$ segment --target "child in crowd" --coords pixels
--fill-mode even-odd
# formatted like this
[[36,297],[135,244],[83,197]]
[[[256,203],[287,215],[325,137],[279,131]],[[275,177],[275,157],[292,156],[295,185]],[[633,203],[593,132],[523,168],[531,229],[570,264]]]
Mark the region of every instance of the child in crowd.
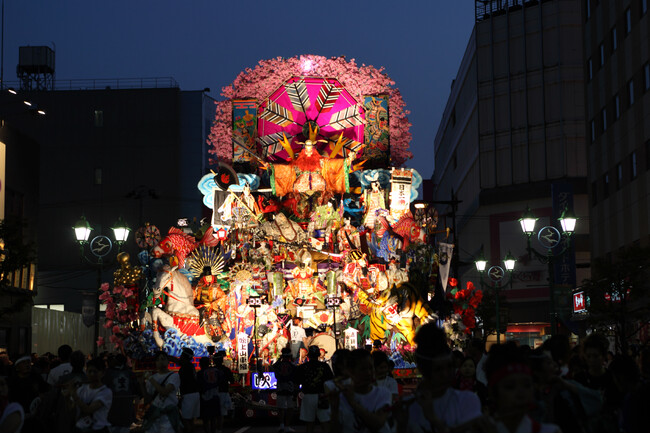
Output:
[[393,364],[389,359],[387,355],[382,351],[377,350],[372,353],[374,369],[375,369],[376,385],[386,388],[390,391],[393,403],[397,402],[399,395],[399,391],[397,381],[390,375],[393,368]]
[[77,389],[72,388],[69,395],[78,411],[79,416],[75,425],[76,429],[82,432],[108,432],[109,423],[108,420],[108,415],[112,402],[112,392],[107,386],[103,384],[102,379],[106,368],[104,360],[99,358],[95,358],[87,362],[86,367],[86,375],[88,379],[88,383],[82,385]]

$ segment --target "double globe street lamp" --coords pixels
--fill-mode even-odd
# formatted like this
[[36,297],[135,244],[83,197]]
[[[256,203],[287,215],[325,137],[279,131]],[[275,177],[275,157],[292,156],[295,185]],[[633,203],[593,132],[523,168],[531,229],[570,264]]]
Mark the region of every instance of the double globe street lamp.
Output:
[[[534,257],[542,263],[548,266],[549,295],[550,307],[550,326],[552,335],[557,334],[557,315],[555,303],[554,274],[554,267],[555,261],[565,255],[570,249],[570,244],[571,238],[575,230],[577,219],[571,211],[565,208],[558,219],[562,232],[552,225],[545,226],[535,233],[535,226],[538,219],[532,212],[528,206],[519,221],[523,232],[527,237],[527,252],[529,257]],[[531,246],[531,237],[536,234],[540,245],[546,248],[546,253],[540,252]],[[556,249],[562,242],[563,239],[564,241],[561,251]]]
[[[72,229],[74,229],[76,238],[80,246],[81,259],[97,269],[97,292],[101,286],[102,273],[105,262],[104,259],[111,251],[113,247],[113,243],[110,238],[104,235],[97,235],[90,240],[90,234],[93,229],[83,214]],[[118,247],[118,254],[121,250],[121,247],[127,240],[131,230],[121,217],[112,227],[115,243]],[[97,342],[99,335],[99,299],[98,294],[95,295],[94,324],[94,354],[97,355]],[[91,254],[96,258],[94,260],[85,255],[85,246],[88,246]]]
[[[495,318],[496,326],[496,340],[497,344],[500,344],[500,317],[501,315],[499,305],[499,290],[504,288],[509,285],[512,287],[512,274],[516,263],[516,259],[509,251],[504,258],[503,261],[505,267],[505,271],[501,266],[497,265],[491,266],[487,271],[488,278],[491,282],[491,286],[494,292],[495,298],[495,308],[496,314]],[[478,272],[479,271],[481,287],[486,286],[484,279],[488,262],[485,258],[482,247],[479,255],[475,260],[475,265]],[[508,280],[502,284],[503,279],[507,271],[508,275]]]

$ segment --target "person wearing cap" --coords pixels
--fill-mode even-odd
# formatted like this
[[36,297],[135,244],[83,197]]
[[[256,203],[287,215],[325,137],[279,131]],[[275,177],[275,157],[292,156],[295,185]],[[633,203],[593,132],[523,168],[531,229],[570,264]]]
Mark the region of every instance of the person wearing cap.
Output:
[[300,419],[306,423],[306,432],[313,432],[316,418],[322,423],[329,423],[329,404],[325,395],[324,383],[333,378],[333,374],[329,366],[325,363],[319,361],[320,351],[318,346],[312,345],[308,351],[308,362],[298,366],[295,379],[296,384],[301,385],[303,394],[300,410]]
[[178,373],[180,378],[180,386],[181,404],[180,402],[181,415],[186,432],[193,432],[195,425],[195,421],[200,415],[200,396],[198,382],[197,383],[195,368],[192,362],[194,354],[190,348],[185,347],[182,351],[179,361],[180,368]]
[[41,430],[40,423],[34,416],[38,401],[39,395],[48,391],[50,386],[44,381],[42,377],[32,371],[31,362],[31,358],[28,354],[17,359],[14,363],[14,373],[8,378],[9,396],[9,401],[17,402],[24,408],[25,416],[23,431],[28,432],[33,432]]
[[282,349],[280,359],[272,365],[272,370],[275,374],[277,381],[277,399],[276,404],[279,410],[280,427],[279,432],[295,432],[289,425],[292,419],[293,411],[295,404],[294,396],[296,395],[297,390],[294,379],[296,368],[292,361],[292,350],[287,347]]

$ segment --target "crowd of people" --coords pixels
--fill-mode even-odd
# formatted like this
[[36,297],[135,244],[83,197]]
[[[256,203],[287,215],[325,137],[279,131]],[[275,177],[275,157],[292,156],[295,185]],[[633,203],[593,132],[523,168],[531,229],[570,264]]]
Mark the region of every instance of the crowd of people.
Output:
[[[644,348],[626,355],[609,352],[609,341],[602,335],[593,332],[574,347],[565,335],[552,336],[536,349],[510,342],[492,345],[486,354],[483,340],[471,340],[464,352],[451,349],[444,331],[433,324],[425,324],[417,332],[415,357],[420,378],[407,393],[392,375],[392,364],[388,355],[379,349],[339,349],[326,361],[319,346],[307,346],[305,358],[300,356],[301,345],[290,344],[282,350],[280,358],[265,365],[265,369],[274,372],[277,382],[273,406],[279,418],[279,432],[293,432],[298,422],[309,432],[650,432],[650,423],[644,411],[650,398],[650,351]],[[129,359],[121,354],[105,354],[92,359],[64,344],[56,355],[22,356],[11,362],[6,354],[0,354],[0,432],[221,432],[224,428],[224,419],[233,409],[230,393],[235,379],[232,372],[223,362],[225,353],[221,352],[199,359],[199,370],[194,367],[192,350],[186,348],[177,360],[160,351],[155,357],[155,370],[135,374],[129,366]],[[169,370],[170,361],[176,362],[181,369]]]

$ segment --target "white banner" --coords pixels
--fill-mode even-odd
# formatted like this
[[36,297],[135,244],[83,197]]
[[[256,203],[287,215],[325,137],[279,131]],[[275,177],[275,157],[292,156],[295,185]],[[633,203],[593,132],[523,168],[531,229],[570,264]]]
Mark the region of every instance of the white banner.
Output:
[[248,348],[249,338],[247,334],[243,333],[239,333],[237,336],[237,347],[238,369],[238,373],[246,373],[249,371],[248,356]]
[[409,210],[410,206],[410,202],[412,178],[413,176],[411,170],[405,169],[398,169],[392,168],[391,173],[390,213],[392,217],[397,220]]
[[346,349],[351,350],[357,349],[357,338],[358,330],[357,330],[353,328],[349,327],[344,332],[345,339],[344,346]]
[[441,243],[438,243],[439,248],[438,252],[439,270],[443,291],[446,292],[447,285],[448,283],[449,271],[453,253],[454,245],[455,244]]

